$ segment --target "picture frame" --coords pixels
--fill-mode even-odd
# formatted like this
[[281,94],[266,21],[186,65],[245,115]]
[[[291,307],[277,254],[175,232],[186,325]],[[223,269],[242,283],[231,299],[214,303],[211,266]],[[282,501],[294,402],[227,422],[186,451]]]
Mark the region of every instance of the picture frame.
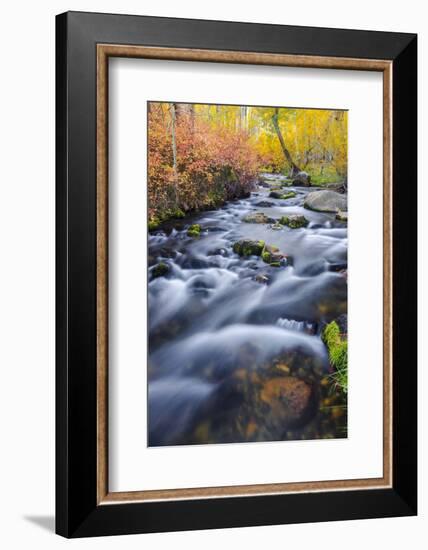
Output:
[[[417,511],[417,348],[416,344],[417,302],[416,286],[417,78],[417,35],[410,34],[88,13],[70,11],[56,17],[56,404],[56,533],[66,537],[78,537],[326,521],[415,515]],[[108,187],[108,60],[113,57],[141,58],[255,65],[373,71],[383,73],[383,468],[382,478],[246,486],[163,491],[148,496],[140,491],[116,494],[108,488]]]

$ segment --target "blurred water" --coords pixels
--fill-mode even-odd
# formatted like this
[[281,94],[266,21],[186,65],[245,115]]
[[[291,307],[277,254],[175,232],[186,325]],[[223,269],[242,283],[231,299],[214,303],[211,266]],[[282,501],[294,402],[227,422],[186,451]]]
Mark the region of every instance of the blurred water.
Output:
[[[190,220],[183,220],[149,236],[149,272],[159,260],[169,265],[171,271],[164,277],[153,278],[149,284],[149,445],[239,442],[346,436],[346,404],[342,396],[331,394],[331,388],[325,383],[329,368],[325,347],[319,336],[320,325],[346,312],[347,282],[340,269],[347,266],[347,228],[331,214],[313,212],[302,208],[306,189],[293,187],[298,196],[286,201],[268,198],[269,189],[258,187],[248,199],[232,202],[217,210],[196,215]],[[287,265],[280,268],[270,267],[258,257],[240,258],[232,249],[233,243],[242,238],[261,240],[278,247],[288,258]],[[303,214],[310,222],[306,228],[277,230],[268,225],[241,222],[243,216],[257,210],[275,219],[288,214]],[[290,391],[294,407],[302,407],[305,400],[310,387],[311,415],[290,415]],[[199,239],[188,238],[186,228],[192,223],[199,223],[203,229]],[[262,199],[274,203],[272,207],[255,207]],[[284,387],[284,393],[279,396],[278,387]],[[304,383],[290,382],[291,377]],[[288,404],[280,405],[287,398]]]

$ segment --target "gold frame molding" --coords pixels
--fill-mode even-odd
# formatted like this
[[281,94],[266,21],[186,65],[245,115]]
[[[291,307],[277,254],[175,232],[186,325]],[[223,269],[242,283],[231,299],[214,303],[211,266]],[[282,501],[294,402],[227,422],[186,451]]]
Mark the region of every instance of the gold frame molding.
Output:
[[[113,503],[224,497],[323,491],[392,488],[392,266],[392,61],[294,55],[139,46],[128,46],[117,44],[97,44],[97,51],[97,505],[104,505]],[[108,61],[109,57],[121,57],[281,66],[372,71],[383,72],[383,301],[383,474],[382,478],[249,485],[235,486],[120,492],[109,492],[108,485]]]

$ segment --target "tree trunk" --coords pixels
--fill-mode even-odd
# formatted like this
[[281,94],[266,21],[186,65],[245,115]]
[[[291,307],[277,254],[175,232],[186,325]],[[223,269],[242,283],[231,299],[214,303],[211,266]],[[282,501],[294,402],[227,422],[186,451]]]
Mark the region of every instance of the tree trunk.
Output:
[[301,171],[300,169],[294,162],[289,151],[286,146],[280,129],[278,120],[279,116],[279,109],[275,108],[272,118],[273,125],[280,143],[283,153],[285,157],[291,168],[290,173],[290,177],[294,177],[297,173]]
[[177,157],[176,130],[176,104],[172,103],[170,104],[171,118],[171,130],[172,148],[173,160],[174,180],[173,189],[175,204],[175,206],[178,206],[178,180]]
[[248,110],[247,106],[241,106],[240,109],[240,126],[241,130],[247,131],[247,110]]
[[178,119],[182,116],[193,116],[193,106],[192,104],[182,103],[175,103],[174,106],[175,106],[176,118]]
[[177,158],[176,135],[176,106],[173,102],[170,107],[171,115],[171,130],[172,146],[173,162],[173,166],[175,174],[177,174]]

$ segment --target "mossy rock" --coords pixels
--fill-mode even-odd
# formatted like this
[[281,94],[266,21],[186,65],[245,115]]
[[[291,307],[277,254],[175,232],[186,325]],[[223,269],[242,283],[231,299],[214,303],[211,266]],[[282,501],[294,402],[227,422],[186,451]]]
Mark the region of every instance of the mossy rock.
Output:
[[201,226],[198,224],[194,224],[190,226],[187,231],[187,234],[189,237],[196,238],[200,237],[201,230]]
[[291,229],[295,229],[307,226],[309,222],[305,216],[301,215],[290,215],[288,216],[284,216],[280,218],[279,223],[283,225],[285,225],[291,228]]
[[177,209],[171,212],[171,217],[178,219],[182,219],[186,216],[185,215],[184,211],[178,208]]
[[170,270],[170,266],[163,262],[159,262],[161,263],[156,264],[152,270],[151,273],[153,279],[156,278],[167,275],[168,274]]
[[348,220],[348,213],[346,212],[338,211],[336,215],[336,219],[343,222],[347,222]]
[[282,189],[278,190],[272,190],[269,195],[269,197],[277,199],[285,200],[296,197],[296,193],[293,191],[289,191],[285,193],[284,193]]
[[281,198],[282,199],[284,200],[296,197],[296,193],[293,191],[288,191],[288,192],[282,195]]
[[253,255],[257,256],[261,256],[262,253],[265,246],[265,242],[261,240],[260,241],[256,241],[246,239],[235,242],[233,246],[233,251],[241,256],[249,256]]
[[261,256],[263,261],[268,264],[272,267],[280,267],[282,262],[285,258],[283,254],[279,250],[277,247],[269,245],[265,245],[262,252]]

